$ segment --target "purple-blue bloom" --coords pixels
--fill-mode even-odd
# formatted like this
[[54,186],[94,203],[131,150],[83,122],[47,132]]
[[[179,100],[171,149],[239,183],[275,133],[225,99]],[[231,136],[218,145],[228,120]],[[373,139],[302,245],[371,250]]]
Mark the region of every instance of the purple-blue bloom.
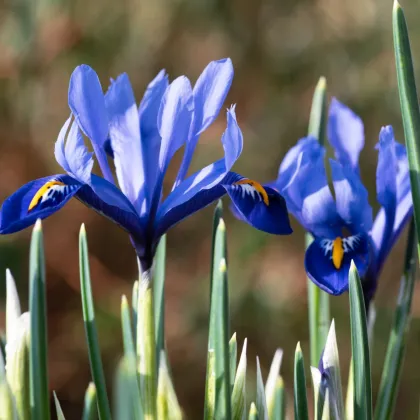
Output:
[[[67,173],[47,177],[30,182],[22,187],[4,202],[0,215],[0,234],[7,234],[26,228],[40,218],[46,218],[64,206],[73,196],[128,231],[144,271],[149,269],[160,237],[171,227],[191,214],[208,205],[227,193],[241,218],[258,229],[275,234],[291,234],[285,201],[277,191],[231,171],[233,165],[242,152],[243,138],[235,117],[235,106],[227,110],[227,126],[222,138],[224,157],[190,176],[188,172],[194,151],[201,133],[211,125],[218,115],[228,92],[233,78],[233,69],[230,58],[212,62],[206,67],[193,87],[185,76],[179,77],[169,84],[167,75],[162,70],[149,85],[138,108],[128,76],[124,74],[112,81],[108,91],[104,94],[97,75],[88,65],[81,65],[75,69],[70,79],[68,100],[71,114],[59,133],[55,148],[55,159]],[[183,160],[172,190],[163,200],[163,182],[170,160],[183,145],[185,147]],[[92,174],[95,156],[103,176]],[[89,152],[84,142],[83,133],[90,141],[94,152]],[[110,157],[114,164],[116,179],[109,163]]]
[[405,147],[395,141],[393,130],[391,126],[382,127],[376,148],[379,152],[376,179],[377,199],[381,207],[374,221],[367,191],[361,180],[358,162],[360,153],[364,145],[364,132],[362,120],[348,108],[334,98],[330,106],[328,121],[328,139],[335,152],[335,159],[329,159],[334,197],[330,189],[324,162],[326,150],[315,138],[309,137],[303,138],[286,155],[280,167],[278,178],[274,185],[284,197],[289,210],[307,231],[314,235],[314,240],[307,250],[305,257],[305,268],[310,279],[322,289],[330,294],[339,295],[348,289],[348,276],[351,260],[354,261],[363,280],[365,298],[369,301],[376,289],[379,274],[386,258],[412,213],[412,201],[410,187],[408,163]]

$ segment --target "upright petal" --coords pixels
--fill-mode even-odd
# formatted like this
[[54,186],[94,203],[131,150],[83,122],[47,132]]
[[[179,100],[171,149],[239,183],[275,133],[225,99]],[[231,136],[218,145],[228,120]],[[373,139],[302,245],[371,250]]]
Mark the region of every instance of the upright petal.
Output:
[[332,260],[332,240],[316,238],[308,248],[305,255],[305,269],[310,279],[320,288],[330,294],[335,295],[340,295],[348,289],[348,277],[351,261],[353,260],[357,267],[359,274],[363,277],[369,267],[370,257],[370,252],[369,237],[365,233],[351,238],[343,238],[344,250],[340,267],[336,268]]
[[69,86],[68,99],[70,108],[79,126],[86,136],[91,140],[94,151],[101,169],[106,179],[112,182],[112,175],[107,161],[105,149],[105,143],[108,137],[108,120],[102,88],[98,76],[92,68],[86,65],[77,66],[71,77]]
[[289,168],[295,171],[286,175],[288,180],[286,185],[282,185],[283,182],[280,177],[280,192],[285,199],[289,210],[307,230],[318,236],[332,238],[339,234],[340,221],[336,210],[336,206],[329,187],[324,164],[325,149],[321,147],[315,142],[308,142],[304,149],[296,158],[296,163],[290,164]]
[[[163,96],[168,86],[168,77],[163,69],[148,86],[139,107],[140,130],[141,136],[141,144],[143,156],[143,162],[145,170],[145,183],[147,186],[148,201],[150,202],[152,193],[155,187],[158,170],[158,163],[160,150],[161,138],[158,129],[157,123],[159,110]],[[145,211],[148,211],[146,206]]]
[[356,233],[363,232],[369,232],[372,227],[372,209],[368,201],[368,193],[361,181],[359,176],[348,166],[344,166],[337,162],[331,159],[330,163],[332,171],[332,176],[336,199],[336,205],[338,214],[351,231]]
[[234,107],[227,111],[227,127],[222,136],[222,142],[225,153],[225,157],[206,167],[192,175],[182,182],[172,191],[161,205],[158,212],[160,218],[171,208],[176,207],[189,200],[201,190],[209,189],[221,182],[233,165],[241,153],[243,145],[243,138],[242,133],[236,119]]
[[118,182],[122,191],[134,205],[136,209],[140,209],[141,202],[144,196],[145,181],[143,160],[140,136],[139,117],[133,91],[128,76],[124,73],[118,77],[116,81],[112,81],[110,86],[105,96],[105,102],[109,120],[109,132]]
[[65,205],[81,188],[82,184],[73,178],[67,175],[55,175],[32,181],[22,187],[4,201],[0,211],[0,234],[5,234],[17,232],[35,223],[38,218],[43,219],[54,213]]
[[335,156],[342,165],[348,165],[354,169],[358,168],[359,155],[364,145],[364,128],[361,120],[351,109],[340,103],[337,99],[333,98],[330,105],[328,121],[328,133],[329,141],[335,151]]
[[67,134],[67,139],[65,136],[71,118],[69,118],[64,125],[59,134],[55,147],[55,153],[56,159],[67,172],[71,176],[80,182],[86,184],[90,184],[91,180],[91,174],[94,162],[93,159],[93,154],[89,152],[84,142],[84,140],[77,123],[74,121],[71,125],[70,129]]

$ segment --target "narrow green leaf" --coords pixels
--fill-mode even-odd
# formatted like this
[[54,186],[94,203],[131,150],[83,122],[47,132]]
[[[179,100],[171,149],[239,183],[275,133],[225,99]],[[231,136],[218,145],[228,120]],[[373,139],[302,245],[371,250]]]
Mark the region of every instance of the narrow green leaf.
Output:
[[84,403],[84,407],[83,411],[82,420],[96,420],[98,417],[97,403],[97,399],[96,388],[93,382],[90,382],[85,393]]
[[318,368],[310,366],[311,374],[314,393],[314,416],[315,420],[319,420],[322,419],[322,416],[324,404],[324,389],[322,385],[322,377],[321,373]]
[[[113,407],[113,418],[119,420],[133,420],[134,416],[134,407],[132,394],[131,379],[130,379],[133,375],[131,371],[131,366],[127,363],[128,357],[124,356],[119,362],[114,380]],[[139,388],[133,387],[134,389]]]
[[43,240],[41,221],[38,219],[33,230],[31,240],[29,269],[30,273],[29,286],[30,338],[30,394],[31,416],[32,420],[50,420],[48,380],[47,347],[47,321],[46,298],[45,275],[45,266]]
[[17,414],[15,410],[13,401],[11,391],[7,382],[6,377],[5,363],[3,358],[3,354],[0,353],[0,419],[11,420],[18,420]]
[[134,343],[137,343],[137,322],[138,318],[137,314],[138,308],[138,294],[139,282],[140,281],[136,280],[133,285],[132,294],[132,303],[133,331],[133,335]]
[[[329,295],[318,288],[308,277],[307,281],[308,287],[308,303],[310,336],[310,360],[312,365],[316,366],[320,358],[327,335],[330,321]],[[327,115],[326,106],[327,102],[326,79],[322,76],[319,80],[314,92],[310,116],[308,131],[308,135],[315,137],[321,144],[325,144]],[[306,248],[314,240],[308,232],[305,237]]]
[[130,314],[131,310],[126,296],[123,294],[121,302],[121,318],[123,338],[124,352],[127,355],[135,356],[136,352],[133,335],[133,331],[132,326]]
[[21,315],[21,309],[20,302],[15,282],[13,276],[8,268],[6,271],[6,338],[7,342],[12,341],[10,337],[13,332],[15,323]]
[[327,388],[326,391],[324,403],[322,416],[322,420],[330,420],[331,416],[332,415],[330,415],[333,410],[331,408],[330,404],[331,400],[330,397],[330,389]]
[[306,389],[306,381],[304,365],[304,360],[303,355],[300,344],[298,342],[295,353],[294,370],[294,400],[295,420],[308,420],[308,409]]
[[215,353],[213,349],[209,349],[207,355],[207,368],[206,373],[205,396],[204,415],[204,419],[213,419],[215,414],[216,392],[216,380],[215,357]]
[[279,412],[279,408],[277,405],[277,383],[279,376],[283,353],[282,349],[277,349],[273,358],[265,388],[266,401],[267,405],[268,413],[268,418],[273,419],[277,418],[277,413]]
[[246,416],[246,380],[247,358],[246,354],[247,348],[247,339],[245,338],[239,362],[235,377],[234,385],[232,395],[232,420],[244,420]]
[[258,411],[256,406],[254,402],[252,402],[250,408],[249,415],[248,419],[251,420],[258,420],[259,418]]
[[416,266],[414,252],[416,240],[414,220],[412,220],[410,226],[409,234],[406,251],[404,270],[400,285],[400,290],[392,328],[389,340],[379,391],[378,397],[375,409],[375,420],[385,420],[393,417],[403,363],[405,350],[410,322],[412,301],[415,282],[415,272]]
[[170,376],[167,364],[165,352],[163,350],[158,360],[160,360],[158,382],[157,406],[158,420],[182,420],[182,412],[178,402],[176,394]]
[[[216,208],[215,217],[215,221],[218,220],[218,224],[214,233],[214,238],[212,250],[212,267],[210,311],[209,334],[208,344],[209,356],[211,350],[214,350],[214,364],[216,383],[215,395],[212,395],[211,383],[206,384],[206,391],[205,404],[205,419],[212,411],[212,406],[215,406],[215,414],[217,418],[231,419],[231,409],[229,351],[229,318],[228,295],[228,286],[226,256],[226,229],[224,221],[221,218],[221,209],[220,205]],[[212,367],[208,363],[207,370],[207,382],[212,380],[213,373],[208,369]],[[208,399],[215,397],[215,401]]]
[[62,411],[60,403],[58,399],[55,391],[53,391],[54,400],[55,404],[57,419],[60,420],[65,420],[65,417],[63,411]]
[[273,420],[285,420],[286,418],[286,392],[283,378],[280,376],[277,377],[276,388],[276,411],[274,414]]
[[334,320],[332,320],[325,347],[322,357],[322,360],[324,371],[328,372],[325,385],[329,392],[329,399],[328,403],[330,408],[330,415],[333,420],[339,420],[344,418],[344,407],[342,390],[340,369],[338,348],[336,339],[335,324]]
[[258,416],[261,420],[268,420],[268,411],[264,386],[260,364],[258,356],[257,355],[256,362],[256,404]]
[[352,354],[354,374],[354,417],[358,420],[370,420],[372,417],[372,402],[371,379],[369,348],[367,329],[367,324],[364,300],[360,279],[357,269],[354,263],[352,262],[349,273],[349,286],[350,308],[352,347]]
[[144,415],[146,419],[156,419],[157,377],[155,338],[155,327],[153,303],[153,284],[150,277],[150,272],[142,272],[139,287],[137,335],[137,350],[138,372],[140,383],[141,399]]
[[87,238],[84,224],[82,224],[79,237],[79,258],[80,272],[81,294],[83,315],[91,372],[92,376],[97,392],[97,400],[99,416],[100,420],[110,420],[111,416],[104,375],[96,326],[94,305],[91,286]]
[[[420,240],[420,114],[410,44],[407,26],[403,10],[397,1],[395,1],[392,16],[394,47],[397,76],[399,96],[408,158],[410,173],[411,188],[413,200],[415,223],[417,231],[417,240]],[[418,245],[418,250],[420,254],[420,245]]]
[[353,361],[351,358],[350,362],[348,378],[347,390],[345,407],[346,415],[346,419],[349,420],[353,420],[354,418],[354,376]]
[[164,330],[165,326],[164,320],[165,316],[165,305],[164,294],[165,276],[166,254],[166,235],[163,235],[160,240],[157,249],[154,261],[155,266],[153,280],[154,304],[155,333],[156,339],[156,357],[158,367],[159,365],[159,357],[162,350],[164,350],[165,346],[164,338],[165,334]]
[[7,344],[6,351],[7,368],[6,375],[7,381],[14,399],[14,403],[19,420],[30,420],[31,416],[30,399],[30,389],[29,379],[30,375],[29,368],[29,353],[30,331],[30,314],[27,312],[18,317],[12,325],[13,329],[9,336],[9,340]]
[[237,342],[236,333],[234,333],[229,342],[229,355],[230,377],[230,393],[232,393],[233,389],[236,372],[237,356]]

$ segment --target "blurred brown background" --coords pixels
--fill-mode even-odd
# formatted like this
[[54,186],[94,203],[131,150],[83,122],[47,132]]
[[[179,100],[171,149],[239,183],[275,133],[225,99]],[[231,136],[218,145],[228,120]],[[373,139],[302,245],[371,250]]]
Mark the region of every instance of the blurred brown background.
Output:
[[[53,146],[58,132],[68,115],[67,94],[69,76],[76,65],[86,63],[95,68],[105,87],[108,79],[126,70],[130,77],[139,101],[147,84],[161,68],[166,68],[171,78],[184,74],[194,82],[208,61],[230,56],[235,66],[235,77],[226,105],[237,103],[238,120],[244,133],[245,148],[235,170],[263,182],[275,178],[278,166],[285,153],[306,131],[313,88],[321,74],[327,77],[329,92],[354,109],[365,121],[366,147],[361,156],[362,175],[370,191],[371,204],[377,209],[375,197],[376,143],[380,127],[391,123],[402,141],[402,130],[395,76],[391,26],[392,1],[370,0],[231,0],[77,1],[67,0],[6,0],[0,7],[0,197],[1,201],[30,179],[62,172],[53,157]],[[84,221],[87,226],[100,339],[109,384],[122,350],[119,323],[120,294],[129,294],[136,272],[135,255],[124,232],[74,200],[44,223],[48,284],[50,385],[57,391],[68,420],[80,418],[84,390],[90,380],[80,303],[77,246],[79,225]],[[289,411],[292,407],[292,363],[296,342],[300,340],[309,361],[306,284],[303,266],[303,232],[294,221],[295,234],[290,237],[267,236],[237,221],[226,211],[229,236],[230,283],[232,330],[237,332],[240,346],[246,336],[249,340],[249,388],[253,393],[256,354],[260,356],[265,378],[275,349],[280,346],[285,350],[282,369],[289,393]],[[189,418],[201,418],[207,341],[208,280],[212,208],[195,215],[172,230],[168,237],[167,285],[167,344],[178,396]],[[374,394],[377,390],[399,283],[404,245],[402,239],[392,254],[383,274],[376,299],[377,319],[373,352]],[[420,376],[418,357],[420,353],[420,294],[417,288],[402,384],[397,403],[400,419],[417,418]],[[9,266],[16,277],[22,300],[26,302],[29,235],[28,231],[0,238],[0,274]],[[347,295],[331,299],[332,312],[337,324],[343,379],[346,383],[350,343]],[[222,156],[220,137],[225,125],[224,111],[217,122],[202,136],[193,165],[197,169]],[[414,57],[420,62],[420,5],[413,0],[403,2],[409,26]],[[0,327],[4,324],[4,281],[0,281]]]

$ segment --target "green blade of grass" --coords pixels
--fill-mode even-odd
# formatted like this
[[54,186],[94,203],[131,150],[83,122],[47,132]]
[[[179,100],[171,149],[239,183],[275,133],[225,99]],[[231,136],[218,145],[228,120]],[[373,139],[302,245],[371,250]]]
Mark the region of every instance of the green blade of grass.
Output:
[[266,400],[265,390],[262,375],[260,364],[258,356],[257,355],[256,362],[256,405],[258,416],[261,420],[268,420],[268,410]]
[[138,294],[139,282],[140,281],[136,280],[133,285],[132,294],[132,312],[133,324],[132,322],[133,328],[133,337],[134,343],[137,343],[137,322],[138,318],[137,314],[138,308]]
[[298,342],[295,353],[294,368],[294,402],[295,420],[308,420],[308,407],[306,389],[306,381],[304,365],[304,360],[303,355],[300,344]]
[[273,419],[276,420],[285,420],[286,418],[286,392],[283,378],[280,376],[277,377],[276,388],[276,410],[275,415]]
[[130,315],[131,309],[128,302],[127,297],[123,294],[121,301],[121,318],[123,338],[124,353],[128,356],[135,356],[136,352],[133,334],[132,324]]
[[157,408],[158,418],[160,420],[182,420],[182,412],[178,402],[169,372],[167,364],[165,352],[163,350],[158,360],[160,360],[158,382]]
[[153,283],[150,277],[150,272],[143,272],[139,281],[138,300],[137,344],[136,342],[137,354],[137,370],[140,383],[141,403],[145,419],[156,419],[157,377],[155,338],[155,327],[153,303]]
[[385,420],[393,417],[402,368],[409,326],[413,294],[415,282],[415,270],[416,266],[414,253],[416,241],[415,228],[414,222],[412,219],[410,226],[405,259],[404,270],[400,285],[400,290],[392,328],[389,340],[388,345],[375,411],[375,420]]
[[5,363],[2,352],[0,355],[0,419],[7,419],[17,420],[17,413],[16,413],[10,388],[7,381],[6,376]]
[[84,224],[82,224],[79,237],[79,255],[80,275],[81,293],[83,316],[87,346],[92,377],[94,383],[97,391],[97,400],[99,416],[100,420],[110,420],[111,416],[104,375],[96,326],[94,305],[91,286],[87,239],[86,232]]
[[[307,281],[308,287],[308,306],[309,318],[310,340],[310,361],[312,365],[316,366],[322,353],[323,348],[328,332],[328,328],[330,321],[330,314],[329,295],[316,286],[308,277]],[[308,130],[308,135],[315,137],[321,144],[325,144],[327,115],[326,108],[327,101],[326,82],[325,78],[321,76],[315,89],[313,97]],[[308,233],[305,236],[305,242],[307,248],[314,238]]]
[[96,387],[92,381],[88,386],[85,393],[83,413],[82,416],[82,420],[95,420],[98,418],[97,403],[97,398]]
[[233,389],[236,372],[237,356],[237,344],[236,333],[234,333],[229,342],[229,355],[230,377],[230,393],[232,393]]
[[41,221],[38,219],[33,230],[31,240],[29,269],[30,273],[29,286],[30,337],[29,367],[30,371],[30,396],[31,414],[32,420],[50,420],[48,377],[47,350],[47,321],[46,298],[45,273],[45,265],[43,239]]
[[124,356],[119,362],[114,380],[113,409],[114,418],[118,420],[135,420],[143,419],[142,413],[134,410],[140,406],[139,404],[135,404],[141,399],[135,382],[137,382],[136,365],[135,358],[128,356]]
[[254,402],[252,402],[250,407],[248,419],[251,420],[259,420],[259,417],[257,408]]
[[[205,405],[205,418],[210,418],[212,407],[214,407],[216,418],[231,419],[230,370],[229,343],[229,321],[228,288],[226,253],[226,229],[224,221],[221,218],[221,207],[219,204],[215,210],[212,255],[211,292],[210,305],[208,350],[210,356],[212,349],[214,352],[214,367],[208,364],[207,371],[206,388]],[[211,382],[215,376],[215,389],[213,393],[211,387]],[[213,367],[213,371],[209,370]]]
[[247,339],[245,338],[239,362],[235,377],[234,385],[232,393],[232,420],[241,420],[245,419],[246,415],[246,380],[247,358],[246,352],[247,350]]
[[354,417],[358,420],[368,420],[372,419],[372,398],[369,347],[364,299],[359,275],[355,264],[352,262],[349,273],[349,289],[350,307],[351,333],[354,387]]
[[265,389],[266,400],[268,412],[269,419],[278,419],[280,414],[279,407],[277,406],[278,402],[277,389],[277,383],[279,376],[283,353],[282,349],[277,349],[273,358],[266,384]]
[[[413,202],[415,222],[417,231],[417,240],[420,240],[420,114],[411,52],[407,26],[402,8],[396,0],[393,8],[392,19],[395,57],[400,103],[410,172],[410,179]],[[420,243],[417,248],[420,254]]]
[[164,321],[165,313],[164,287],[165,283],[166,246],[166,235],[163,235],[160,240],[157,249],[154,262],[155,266],[153,280],[154,304],[154,310],[156,345],[156,354],[157,366],[159,366],[159,359],[161,352],[165,347],[164,337],[165,335],[164,331],[165,325]]
[[65,420],[65,417],[55,391],[54,390],[53,394],[55,405],[56,410],[57,420]]

